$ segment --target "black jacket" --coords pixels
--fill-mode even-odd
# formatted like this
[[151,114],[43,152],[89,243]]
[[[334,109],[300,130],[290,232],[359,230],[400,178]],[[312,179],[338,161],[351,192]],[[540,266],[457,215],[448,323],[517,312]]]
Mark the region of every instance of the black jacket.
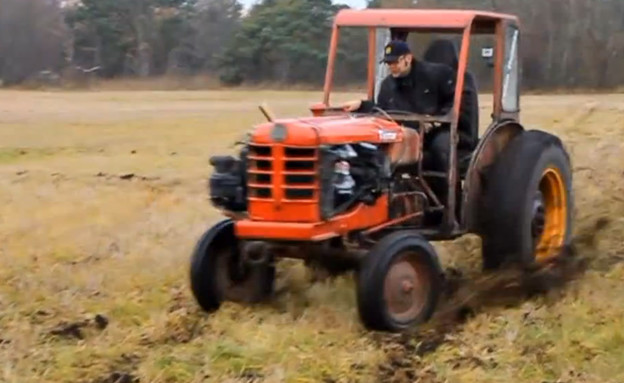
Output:
[[438,115],[444,115],[451,109],[454,102],[455,78],[453,69],[443,64],[414,60],[409,74],[400,78],[395,78],[390,75],[383,80],[379,92],[377,104],[370,100],[365,100],[357,112],[368,113],[376,106],[387,112],[394,110],[406,111],[419,114]]
[[[460,139],[459,148],[474,150],[478,142],[479,132],[479,105],[477,85],[475,77],[467,70],[464,77],[464,84],[458,124],[458,128]],[[455,45],[452,41],[445,39],[439,39],[433,41],[423,55],[423,59],[428,62],[432,62],[444,64],[450,66],[455,72],[455,77],[458,70],[459,59],[457,49]]]
[[[362,113],[370,113],[375,106],[387,111],[396,110],[407,111],[420,114],[437,115],[444,115],[453,107],[456,82],[456,67],[452,67],[441,62],[423,61],[414,60],[412,69],[408,75],[402,78],[395,78],[390,75],[382,81],[377,103],[370,100],[364,100],[357,112]],[[462,101],[458,123],[459,141],[459,148],[473,149],[476,145],[478,138],[478,103],[476,85],[473,77],[467,73],[465,78]],[[456,63],[457,59],[454,55],[452,62]],[[404,125],[411,126],[410,122]]]

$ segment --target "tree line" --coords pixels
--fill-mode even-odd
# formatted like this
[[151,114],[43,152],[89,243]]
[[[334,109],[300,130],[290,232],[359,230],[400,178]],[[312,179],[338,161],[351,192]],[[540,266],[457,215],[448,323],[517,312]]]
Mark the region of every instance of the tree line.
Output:
[[[348,6],[329,0],[261,0],[245,12],[239,0],[0,0],[0,83],[14,85],[44,77],[48,81],[95,76],[99,78],[148,77],[167,75],[188,76],[207,73],[225,84],[234,85],[244,83],[323,84],[331,26],[335,13]],[[624,0],[369,0],[368,7],[465,8],[491,10],[513,13],[520,17],[523,33],[521,49],[523,84],[526,88],[582,87],[606,88],[624,85]],[[366,77],[367,38],[364,30],[352,30],[341,37],[336,76],[339,84],[361,83]],[[471,61],[478,73],[485,73],[488,69],[477,61]],[[470,55],[478,60],[480,44]]]
[[384,0],[384,5],[389,7],[442,8],[467,8],[510,13],[519,16],[522,31],[521,44],[522,81],[525,88],[535,89],[546,88],[594,88],[599,89],[621,87],[624,83],[624,39],[624,1],[620,0],[417,0]]

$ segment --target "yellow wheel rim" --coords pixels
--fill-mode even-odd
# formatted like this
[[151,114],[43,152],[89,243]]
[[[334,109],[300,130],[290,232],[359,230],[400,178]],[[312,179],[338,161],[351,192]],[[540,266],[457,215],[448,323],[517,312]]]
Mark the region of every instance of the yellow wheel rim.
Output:
[[541,194],[541,207],[535,212],[532,230],[537,243],[536,250],[536,261],[540,263],[547,261],[557,256],[560,252],[564,244],[567,230],[567,219],[568,215],[567,206],[567,193],[564,181],[560,171],[556,168],[547,168],[543,174],[539,186],[539,194]]

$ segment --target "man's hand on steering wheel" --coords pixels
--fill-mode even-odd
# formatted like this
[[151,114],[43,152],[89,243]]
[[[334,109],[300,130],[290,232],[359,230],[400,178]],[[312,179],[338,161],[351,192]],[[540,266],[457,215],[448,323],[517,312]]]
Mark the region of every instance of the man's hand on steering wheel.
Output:
[[354,101],[349,101],[341,105],[341,108],[348,112],[353,112],[357,110],[361,107],[362,101],[360,100],[352,100]]

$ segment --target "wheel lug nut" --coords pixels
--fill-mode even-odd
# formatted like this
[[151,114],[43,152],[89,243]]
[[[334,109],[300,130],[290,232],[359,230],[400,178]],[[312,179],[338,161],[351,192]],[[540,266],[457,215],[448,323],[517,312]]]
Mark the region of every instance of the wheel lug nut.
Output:
[[403,292],[407,293],[413,290],[413,286],[414,287],[412,283],[408,281],[403,281],[402,284],[402,288]]

